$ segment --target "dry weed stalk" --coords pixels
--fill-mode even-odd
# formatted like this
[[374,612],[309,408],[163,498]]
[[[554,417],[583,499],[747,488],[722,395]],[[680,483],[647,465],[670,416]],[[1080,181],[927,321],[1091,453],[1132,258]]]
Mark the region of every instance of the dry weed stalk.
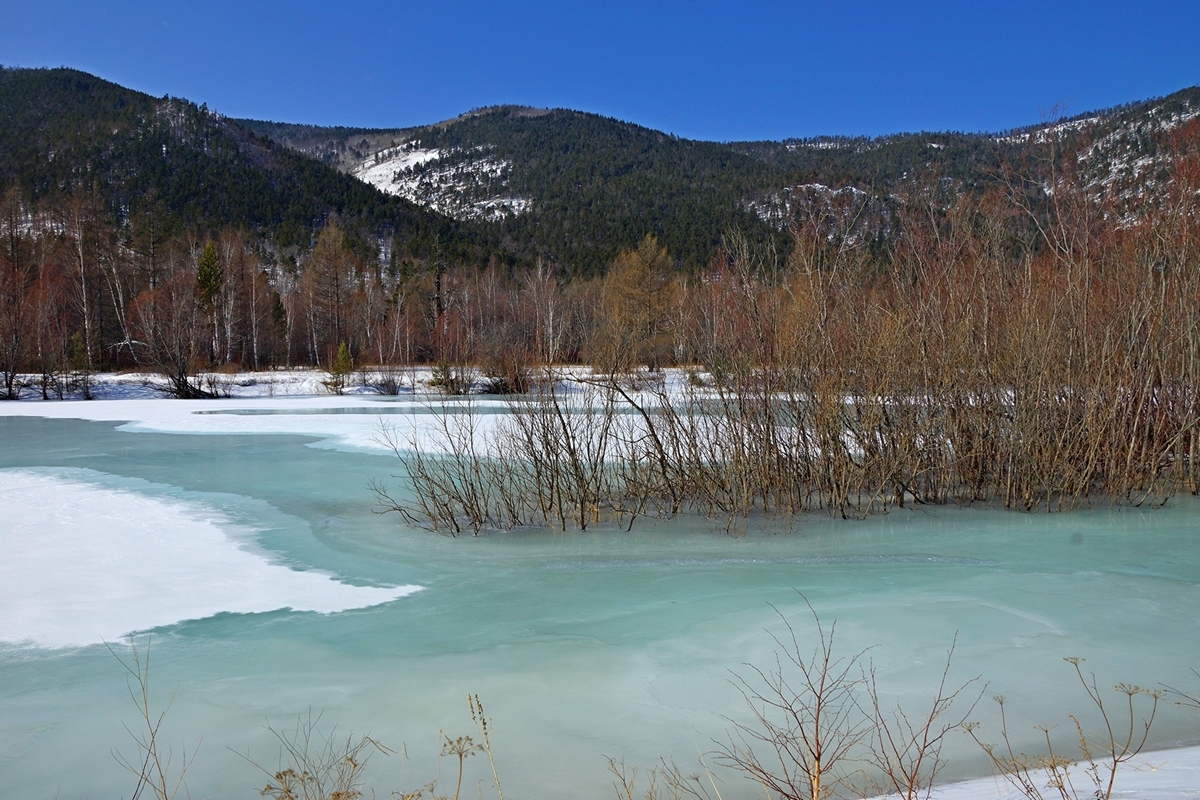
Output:
[[639,792],[638,787],[639,769],[626,766],[623,759],[619,761],[606,756],[609,770],[613,777],[613,786],[619,800],[636,800],[641,797],[647,800],[722,800],[716,777],[700,758],[700,772],[685,773],[672,761],[660,760],[659,765],[643,771],[645,789]]
[[157,800],[171,800],[178,795],[181,789],[186,793],[185,775],[195,757],[195,750],[190,757],[185,749],[182,753],[177,771],[172,767],[173,749],[169,747],[163,752],[160,736],[161,727],[174,699],[174,694],[162,710],[156,714],[152,709],[150,697],[150,659],[151,637],[147,635],[144,648],[139,650],[136,638],[129,636],[130,658],[126,661],[109,644],[104,645],[127,672],[127,689],[137,711],[139,719],[138,733],[126,726],[124,727],[135,743],[138,755],[132,759],[114,750],[113,754],[116,761],[136,777],[136,784],[132,797],[136,800],[148,792]]
[[[1176,705],[1191,709],[1195,711],[1200,711],[1200,695],[1167,686],[1164,686],[1165,693],[1174,697]],[[1200,679],[1200,671],[1193,669],[1191,673]]]
[[485,716],[482,704],[477,694],[468,695],[468,703],[472,719],[480,736],[481,742],[480,747],[487,757],[492,771],[494,784],[499,800],[503,800],[503,793],[495,762],[491,739],[491,721]]
[[944,741],[950,733],[963,727],[982,696],[984,689],[972,698],[966,711],[950,713],[955,701],[979,679],[973,678],[953,688],[947,681],[955,647],[953,643],[947,654],[945,665],[932,701],[923,715],[912,717],[899,705],[890,708],[881,702],[876,680],[874,664],[870,665],[865,683],[868,702],[865,709],[872,728],[868,761],[882,776],[882,780],[873,783],[874,793],[904,800],[916,800],[930,797],[938,776],[945,764],[941,752]]
[[[420,788],[412,791],[391,793],[394,800],[459,800],[461,792],[467,759],[481,752],[486,755],[492,772],[493,786],[499,800],[503,800],[503,794],[492,748],[491,735],[491,721],[485,716],[483,706],[477,694],[470,694],[467,699],[472,719],[480,738],[479,742],[467,735],[452,738],[443,732],[442,739],[441,757],[454,757],[456,766],[456,777],[453,795],[438,794],[438,780],[432,781]],[[479,789],[481,799],[483,792],[481,781]]]
[[[995,772],[1023,797],[1029,800],[1045,800],[1049,797],[1071,800],[1090,798],[1097,800],[1111,800],[1119,771],[1141,753],[1147,742],[1163,692],[1143,689],[1135,685],[1117,684],[1113,691],[1122,697],[1123,715],[1119,720],[1105,704],[1094,672],[1085,677],[1080,666],[1082,658],[1065,658],[1074,668],[1081,685],[1100,717],[1102,728],[1099,734],[1087,734],[1078,716],[1070,715],[1076,734],[1078,756],[1069,757],[1056,748],[1047,726],[1038,726],[1046,745],[1046,755],[1032,756],[1015,751],[1009,736],[1004,696],[994,697],[1001,711],[1001,744],[983,742],[977,735],[978,723],[968,723],[964,728],[987,755]],[[1081,770],[1091,786],[1087,789],[1076,789],[1074,776]],[[1135,703],[1137,697],[1147,698],[1149,710],[1140,710]]]
[[280,731],[272,727],[268,728],[280,744],[279,765],[273,772],[246,758],[269,777],[259,795],[274,800],[357,800],[363,796],[363,773],[373,752],[391,752],[368,736],[338,735],[335,727],[326,735],[319,730],[320,714],[314,718],[310,711],[309,716],[299,718],[292,731]]

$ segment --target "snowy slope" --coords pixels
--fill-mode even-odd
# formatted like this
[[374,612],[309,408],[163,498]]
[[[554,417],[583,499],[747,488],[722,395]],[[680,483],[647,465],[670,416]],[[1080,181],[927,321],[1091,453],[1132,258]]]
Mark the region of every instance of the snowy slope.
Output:
[[354,176],[386,193],[397,195],[461,220],[481,219],[493,221],[526,211],[531,206],[527,199],[515,196],[508,190],[508,176],[512,166],[510,162],[493,157],[481,149],[453,150],[425,149],[416,141],[410,141],[398,147],[386,149],[365,160],[351,172]]

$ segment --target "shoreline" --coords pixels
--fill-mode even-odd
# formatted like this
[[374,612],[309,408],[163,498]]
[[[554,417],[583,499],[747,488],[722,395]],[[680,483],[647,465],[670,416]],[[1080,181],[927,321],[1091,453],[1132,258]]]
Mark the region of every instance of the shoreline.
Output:
[[[1124,800],[1193,800],[1200,797],[1200,745],[1184,745],[1142,753],[1118,771],[1112,798]],[[933,800],[1025,800],[1026,794],[1016,790],[1001,777],[993,775],[944,784],[934,788],[929,797]],[[1076,777],[1075,787],[1081,799],[1093,796],[1089,793],[1090,781],[1085,774],[1082,762],[1076,762],[1070,773]],[[1039,781],[1045,797],[1057,796],[1057,790],[1049,788]],[[875,800],[888,800],[889,795]]]

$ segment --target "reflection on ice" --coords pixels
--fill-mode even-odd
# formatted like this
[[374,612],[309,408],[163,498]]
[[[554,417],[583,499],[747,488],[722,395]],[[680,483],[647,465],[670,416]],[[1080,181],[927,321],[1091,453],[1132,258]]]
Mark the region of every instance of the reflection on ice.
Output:
[[778,565],[795,564],[799,565],[888,564],[942,564],[986,566],[996,564],[992,560],[958,556],[947,556],[931,554],[874,554],[870,555],[814,556],[748,558],[688,558],[666,559],[614,559],[571,562],[552,562],[544,565],[544,569],[569,571],[591,569],[665,567],[680,566],[695,567],[739,565]]
[[385,588],[352,586],[320,571],[295,571],[244,549],[225,532],[226,519],[199,504],[155,498],[130,491],[106,489],[84,482],[91,473],[82,470],[42,471],[0,470],[0,503],[5,509],[5,523],[0,529],[0,642],[58,648],[113,641],[128,633],[223,612],[252,613],[286,608],[327,613],[385,603],[420,589],[416,586]]

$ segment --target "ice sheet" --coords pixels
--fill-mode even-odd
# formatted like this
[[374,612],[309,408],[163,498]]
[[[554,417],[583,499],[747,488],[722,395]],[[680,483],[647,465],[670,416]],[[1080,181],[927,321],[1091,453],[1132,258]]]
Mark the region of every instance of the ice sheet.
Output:
[[55,648],[78,646],[117,640],[128,633],[225,612],[248,613],[285,609],[331,613],[385,603],[420,590],[420,586],[378,587],[353,586],[321,571],[298,571],[270,561],[262,554],[251,552],[227,533],[228,520],[199,503],[164,499],[87,483],[87,471],[0,470],[0,507],[6,509],[0,527],[0,642]]
[[[372,613],[298,617],[264,640],[251,617],[234,619],[206,645],[200,634],[162,647],[163,684],[188,683],[194,694],[179,701],[175,719],[191,736],[250,751],[259,716],[292,714],[316,704],[336,720],[379,735],[386,744],[423,742],[434,731],[470,721],[452,716],[466,692],[481,692],[501,726],[501,775],[533,797],[601,797],[609,788],[599,753],[622,755],[639,765],[692,753],[689,730],[702,751],[740,706],[727,693],[726,671],[742,663],[767,663],[771,644],[762,630],[776,623],[767,602],[803,622],[804,611],[792,588],[805,590],[827,619],[839,620],[849,651],[872,646],[888,690],[901,698],[925,696],[930,664],[938,665],[955,630],[961,634],[955,672],[989,681],[989,693],[1006,693],[1023,716],[1014,723],[1027,749],[1038,724],[1052,724],[1070,736],[1069,714],[1081,711],[1080,695],[1061,657],[1081,654],[1105,681],[1128,680],[1193,688],[1197,635],[1194,500],[1182,496],[1161,510],[1097,509],[1069,515],[1021,515],[986,509],[912,510],[856,524],[808,518],[794,531],[768,537],[700,537],[676,530],[689,520],[616,537],[602,531],[547,540],[532,532],[460,541],[412,533],[391,518],[365,518],[324,535],[357,554],[379,554],[378,583],[425,582],[431,591]],[[354,396],[286,397],[277,384],[275,395],[196,402],[143,398],[121,401],[0,403],[1,414],[130,421],[127,430],[202,433],[297,433],[319,436],[327,447],[379,450],[372,440],[379,421],[415,428],[431,419],[419,399]],[[0,760],[0,795],[52,796],[46,776],[60,777],[59,765],[104,741],[92,761],[107,767],[110,732],[120,733],[119,713],[107,707],[80,733],[66,710],[122,684],[100,669],[76,683],[86,651],[55,651],[34,667],[12,659],[5,674],[25,680],[2,715],[9,761]],[[302,450],[320,476],[325,459],[385,473],[390,460],[301,448],[280,438],[278,452],[241,455],[247,495],[312,523],[345,512],[331,491],[302,513],[293,508],[327,480],[292,472],[283,487],[274,471],[284,454]],[[1200,748],[1149,753],[1118,778],[1116,798],[1200,798]],[[103,486],[33,465],[79,463],[157,481],[148,468],[195,456],[154,457],[138,448],[140,471],[99,454],[95,446],[89,462],[31,452],[14,466],[103,493],[120,482],[105,479]],[[254,784],[210,752],[196,766],[197,794],[241,792]],[[1197,743],[1195,718],[1173,707],[1163,709],[1153,747]],[[1014,795],[992,777],[939,788],[941,800],[996,800]],[[961,735],[949,743],[947,780],[985,773],[975,745]],[[227,535],[230,529],[201,497],[198,503],[159,501],[173,510],[173,525],[210,523]],[[64,796],[97,795],[92,763],[75,767]],[[376,788],[406,787],[410,773],[381,758]],[[171,438],[104,432],[106,436],[170,450]],[[341,480],[353,506],[370,504],[361,481]],[[437,742],[411,775],[435,774]],[[174,480],[197,491],[242,492],[238,487]],[[504,409],[503,399],[479,397],[476,407],[488,413]],[[725,797],[754,796],[736,780]],[[59,670],[54,681],[42,679],[47,665]],[[343,570],[316,557],[302,562]],[[0,492],[4,509],[21,504]],[[202,659],[182,650],[207,648]],[[17,515],[0,515],[0,530]],[[978,713],[993,711],[986,697]]]

